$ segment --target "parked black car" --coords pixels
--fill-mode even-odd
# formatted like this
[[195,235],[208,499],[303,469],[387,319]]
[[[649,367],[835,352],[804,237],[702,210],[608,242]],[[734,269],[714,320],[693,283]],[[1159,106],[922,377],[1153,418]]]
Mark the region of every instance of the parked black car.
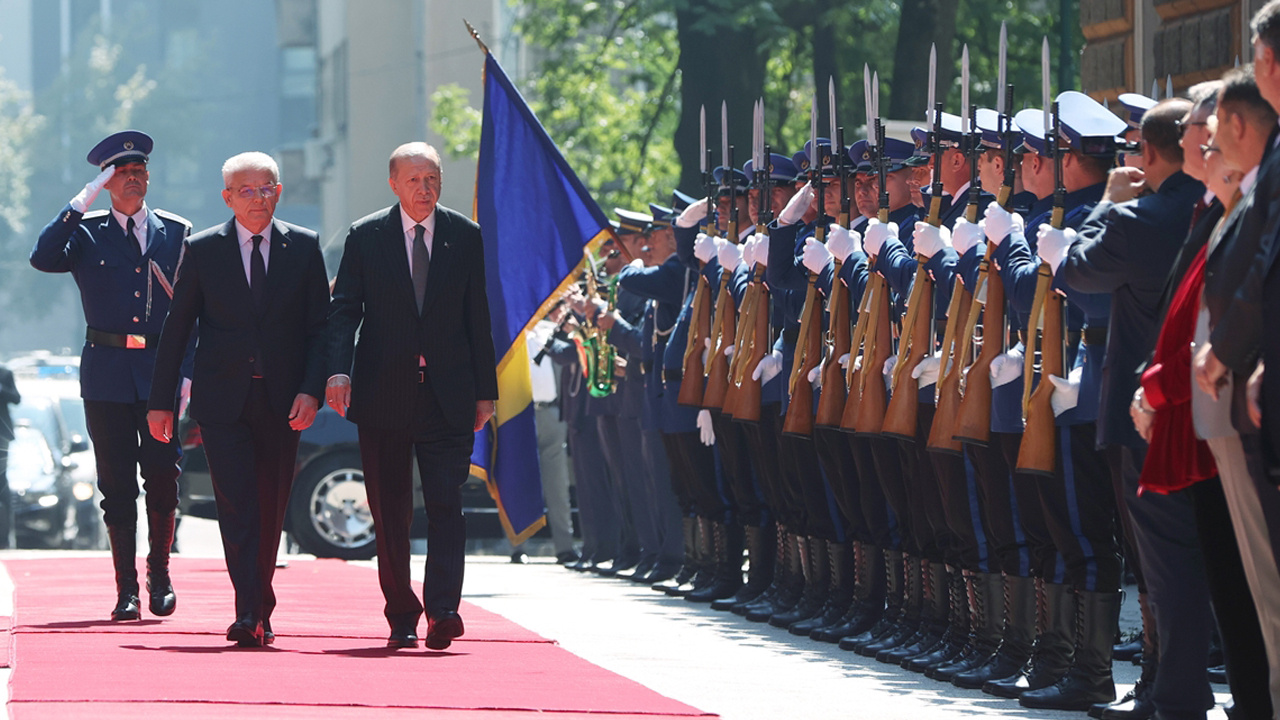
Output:
[[[301,433],[295,478],[285,522],[285,530],[303,551],[317,556],[347,559],[368,559],[375,555],[376,549],[372,519],[366,495],[356,426],[327,407],[322,407],[311,427]],[[198,425],[187,417],[180,427],[184,454],[181,512],[198,517],[216,519],[216,509],[212,484]],[[472,476],[463,487],[463,506],[468,518],[468,534],[472,537],[499,537],[502,532],[495,505],[481,479]],[[415,511],[411,537],[426,537],[426,520],[420,492],[414,492]]]

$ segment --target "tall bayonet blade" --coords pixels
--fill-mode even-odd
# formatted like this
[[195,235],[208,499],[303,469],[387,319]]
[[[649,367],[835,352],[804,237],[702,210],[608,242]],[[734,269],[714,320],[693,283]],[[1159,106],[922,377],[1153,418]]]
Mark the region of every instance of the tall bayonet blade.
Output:
[[1166,81],[1165,98],[1168,99],[1174,97],[1173,87],[1171,75],[1166,75]]
[[1051,99],[1050,76],[1050,51],[1047,36],[1043,38],[1041,62],[1042,66],[1042,106],[1044,118],[1044,135],[1047,140],[1051,136]]
[[820,162],[817,141],[818,109],[818,102],[815,94],[812,102],[811,111],[809,158],[812,167],[820,167]]
[[969,51],[966,43],[962,50],[962,61],[961,96],[962,104],[961,122],[962,132],[967,135],[973,131],[969,126],[970,120],[970,74]]
[[706,164],[706,152],[707,148],[706,127],[706,119],[705,104],[700,108],[700,148],[699,152],[700,172],[704,174],[708,171]]
[[722,166],[727,168],[729,163],[729,143],[727,127],[727,102],[722,100],[721,125],[722,153]]
[[877,119],[880,117],[879,108],[879,91],[878,70],[877,72],[873,73],[872,86],[873,117]]
[[869,66],[864,62],[864,72],[863,76],[864,92],[864,104],[866,119],[866,128],[868,145],[874,147],[875,143],[874,136],[875,136],[873,118],[873,108],[871,92],[871,80]]
[[837,134],[836,97],[835,92],[834,77],[830,75],[828,89],[829,121],[830,130],[829,139],[834,149]]
[[938,119],[934,111],[936,94],[936,71],[937,59],[936,44],[932,44],[930,52],[927,93],[927,104],[926,113],[929,120],[929,126],[930,132],[937,132],[936,123]]
[[1160,98],[1159,90],[1158,81],[1153,79],[1151,89],[1151,98],[1158,101]]
[[1002,22],[999,43],[998,77],[997,96],[997,102],[995,107],[998,112],[1004,112],[1007,77],[1007,22]]
[[766,161],[763,151],[764,145],[764,117],[763,98],[760,98],[757,102],[755,138],[755,149],[757,159],[753,165],[759,169],[764,169],[764,165]]

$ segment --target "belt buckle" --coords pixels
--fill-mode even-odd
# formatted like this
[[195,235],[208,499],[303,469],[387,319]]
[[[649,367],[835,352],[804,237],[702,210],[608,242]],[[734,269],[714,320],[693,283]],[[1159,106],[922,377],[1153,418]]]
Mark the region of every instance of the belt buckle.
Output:
[[147,345],[146,336],[142,334],[128,334],[126,337],[126,342],[125,347],[128,349],[146,349]]

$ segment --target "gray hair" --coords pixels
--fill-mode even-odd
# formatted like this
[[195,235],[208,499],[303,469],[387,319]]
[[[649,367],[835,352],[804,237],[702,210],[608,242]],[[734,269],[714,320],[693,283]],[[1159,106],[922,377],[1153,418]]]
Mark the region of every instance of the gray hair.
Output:
[[441,157],[437,149],[425,142],[418,141],[406,143],[399,146],[392,153],[389,160],[389,175],[394,176],[396,172],[397,160],[411,158],[423,158],[433,163],[437,169],[442,169]]
[[1186,91],[1188,99],[1195,104],[1191,113],[1202,111],[1212,113],[1217,109],[1218,95],[1224,84],[1223,80],[1210,80],[1193,85]]
[[251,151],[235,155],[225,161],[222,167],[221,171],[225,186],[230,188],[231,178],[238,173],[249,171],[265,171],[270,173],[275,184],[279,184],[280,180],[279,168],[275,160],[268,154],[256,151]]

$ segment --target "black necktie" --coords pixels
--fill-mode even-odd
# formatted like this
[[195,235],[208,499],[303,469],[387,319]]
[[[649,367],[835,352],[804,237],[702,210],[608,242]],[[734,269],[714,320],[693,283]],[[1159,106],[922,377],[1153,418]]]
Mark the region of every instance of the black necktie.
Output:
[[128,217],[126,225],[126,236],[132,250],[137,250],[139,257],[141,254],[141,249],[135,234],[136,226],[135,220],[131,217]]
[[263,306],[265,298],[265,282],[266,274],[265,261],[260,248],[264,236],[258,235],[252,235],[253,245],[250,264],[250,285],[255,308],[260,312]]
[[422,225],[418,224],[414,226],[415,234],[412,249],[412,280],[419,313],[421,313],[423,308],[430,260],[428,251],[425,242],[425,229]]

